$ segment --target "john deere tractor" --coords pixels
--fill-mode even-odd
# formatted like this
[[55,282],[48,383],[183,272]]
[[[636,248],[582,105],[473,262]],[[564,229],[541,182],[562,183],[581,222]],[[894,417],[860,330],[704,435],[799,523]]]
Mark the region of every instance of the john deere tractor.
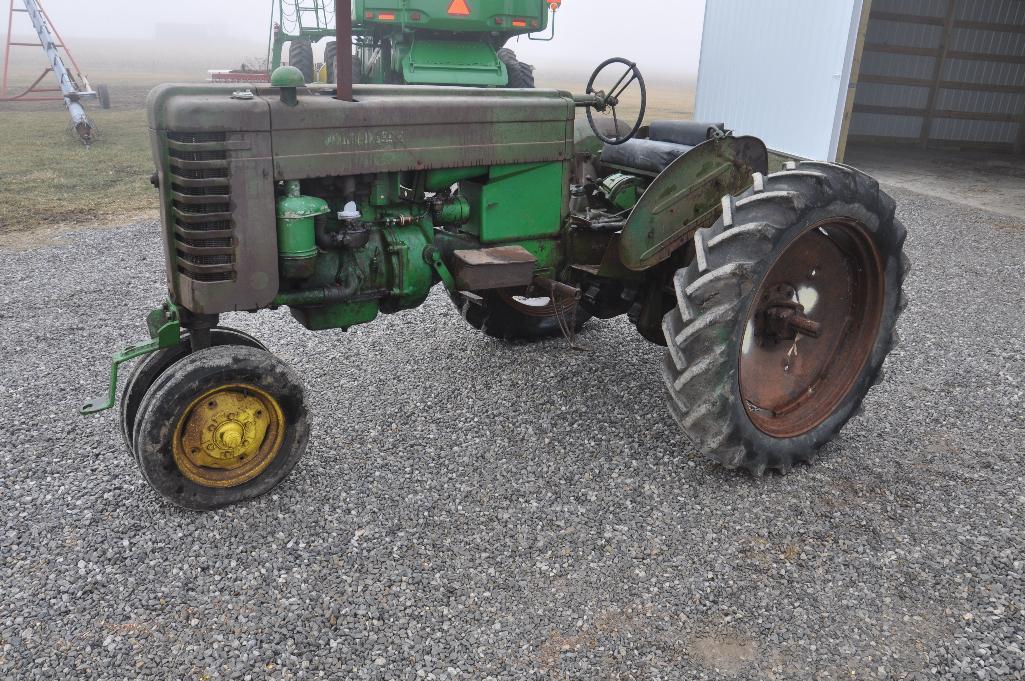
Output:
[[[554,16],[562,0],[353,0],[351,10],[353,45],[356,53],[351,66],[352,79],[354,83],[452,85],[528,88],[534,87],[533,67],[518,61],[515,52],[505,46],[511,38],[531,34],[543,35],[538,39],[547,40],[554,31]],[[337,18],[326,0],[276,0],[276,15],[271,38],[270,61],[272,69],[282,65],[284,46],[288,43],[288,63],[301,71],[306,82],[334,83],[337,52]],[[313,44],[326,39],[323,66],[314,62]]]
[[[139,358],[120,395],[121,434],[146,480],[165,498],[190,509],[212,509],[263,494],[285,479],[308,447],[308,405],[300,377],[250,336],[220,325],[222,313],[285,308],[307,330],[348,329],[423,303],[435,286],[442,286],[467,324],[490,336],[521,341],[562,334],[572,339],[587,320],[625,316],[644,338],[665,348],[660,366],[669,412],[698,451],[725,466],[762,474],[809,462],[857,411],[896,341],[895,322],[907,303],[901,287],[909,269],[894,203],[870,177],[850,167],[821,162],[790,163],[770,173],[767,147],[758,138],[734,135],[720,122],[658,121],[642,126],[646,89],[638,65],[617,57],[599,66],[583,94],[546,90],[368,85],[310,88],[291,66],[276,70],[269,86],[164,85],[151,92],[148,109],[160,204],[169,298],[147,318],[151,338],[115,356],[108,395],[83,407],[86,414],[113,407],[119,364]],[[642,104],[636,121],[622,121],[626,96]],[[349,74],[341,53],[337,73]]]

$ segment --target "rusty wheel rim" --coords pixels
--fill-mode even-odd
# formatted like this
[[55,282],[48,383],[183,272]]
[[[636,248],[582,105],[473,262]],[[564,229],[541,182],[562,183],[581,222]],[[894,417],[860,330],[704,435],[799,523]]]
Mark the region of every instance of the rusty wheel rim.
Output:
[[811,226],[787,246],[771,266],[753,300],[740,348],[739,381],[742,401],[752,423],[763,432],[777,438],[794,438],[813,430],[835,412],[857,382],[873,350],[882,318],[885,283],[880,254],[864,226],[855,220],[833,219]]
[[554,305],[550,296],[535,297],[509,294],[503,290],[500,294],[501,298],[515,310],[525,316],[543,318],[554,316],[557,310],[560,315],[570,314],[576,305],[576,301],[571,299],[565,299]]

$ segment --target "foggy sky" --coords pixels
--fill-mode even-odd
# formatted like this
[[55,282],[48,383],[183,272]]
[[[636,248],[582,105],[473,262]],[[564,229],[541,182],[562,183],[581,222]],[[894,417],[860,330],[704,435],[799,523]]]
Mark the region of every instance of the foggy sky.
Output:
[[[597,63],[610,56],[623,56],[637,61],[645,73],[686,79],[696,74],[705,0],[565,0],[558,14],[556,39],[551,43],[533,42],[522,37],[513,47],[523,60],[553,71],[574,70]],[[199,41],[227,41],[251,44],[256,55],[266,44],[270,20],[270,0],[173,0],[169,2],[145,0],[44,0],[47,10],[60,31],[70,40],[73,35],[92,38],[153,40],[157,23],[192,24]]]

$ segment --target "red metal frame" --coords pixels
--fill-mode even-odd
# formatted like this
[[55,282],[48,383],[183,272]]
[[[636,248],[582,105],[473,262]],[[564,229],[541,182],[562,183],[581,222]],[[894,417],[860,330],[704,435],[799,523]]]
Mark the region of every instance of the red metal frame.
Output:
[[[8,87],[11,47],[43,47],[39,42],[31,43],[12,41],[13,25],[13,17],[15,12],[26,13],[26,9],[15,9],[15,0],[9,0],[9,7],[2,77],[0,84],[0,102],[20,101],[21,102],[64,101],[63,95],[53,96],[29,96],[33,95],[45,95],[45,93],[60,92],[60,88],[41,88],[37,87],[52,69],[48,68],[44,69],[41,75],[27,88],[19,94],[13,96],[8,94]],[[81,78],[81,69],[47,12],[41,0],[37,1],[46,21],[57,40],[56,48],[63,51],[74,69],[74,79]],[[76,79],[75,84],[77,90],[80,86]]]

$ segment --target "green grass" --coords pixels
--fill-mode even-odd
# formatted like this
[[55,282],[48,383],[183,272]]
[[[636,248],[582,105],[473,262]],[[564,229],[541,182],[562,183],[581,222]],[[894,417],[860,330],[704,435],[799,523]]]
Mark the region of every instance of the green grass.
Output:
[[97,223],[155,210],[157,197],[148,180],[152,167],[144,110],[89,111],[97,132],[97,139],[90,148],[84,147],[71,132],[68,115],[63,111],[4,111],[0,125],[0,223],[0,239],[41,228]]
[[[0,103],[0,246],[29,247],[52,235],[81,226],[121,225],[133,219],[156,216],[158,209],[158,196],[147,180],[153,171],[144,102],[150,89],[161,82],[200,80],[202,75],[165,69],[151,72],[93,71],[93,84],[109,83],[113,108],[104,111],[94,103],[87,103],[86,111],[96,130],[96,141],[86,149],[72,131],[69,117],[61,102]],[[12,71],[12,92],[29,84],[39,72],[28,66]]]

